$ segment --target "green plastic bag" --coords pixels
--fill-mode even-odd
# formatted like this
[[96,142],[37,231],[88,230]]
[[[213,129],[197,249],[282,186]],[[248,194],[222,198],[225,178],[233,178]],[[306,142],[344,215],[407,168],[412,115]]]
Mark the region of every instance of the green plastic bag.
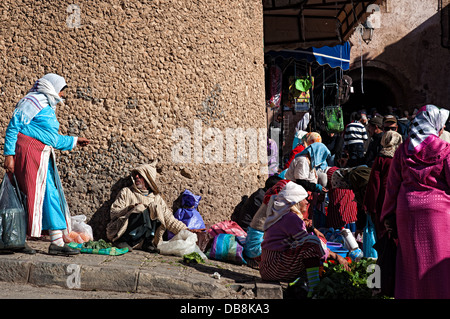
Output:
[[343,132],[344,128],[343,114],[342,109],[340,106],[326,106],[324,110],[324,113],[326,125],[326,130],[331,133],[338,133]]
[[24,205],[25,199],[24,195],[19,191],[16,180],[13,174],[14,182],[16,186],[14,187],[6,173],[0,186],[0,249],[17,249],[24,248],[25,246],[27,223],[26,210]]
[[126,247],[121,249],[121,248],[114,247],[111,245],[103,245],[101,240],[97,242],[90,241],[86,243],[79,243],[71,242],[67,244],[71,248],[80,250],[80,253],[91,254],[107,255],[114,256],[122,255],[128,252],[130,250]]

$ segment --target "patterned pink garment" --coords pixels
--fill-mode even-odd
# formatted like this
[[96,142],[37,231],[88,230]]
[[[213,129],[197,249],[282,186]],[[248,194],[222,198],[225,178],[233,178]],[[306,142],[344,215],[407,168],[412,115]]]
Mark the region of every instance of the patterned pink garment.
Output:
[[398,232],[398,248],[396,269],[395,298],[400,299],[450,298],[450,181],[450,144],[431,134],[421,145],[420,150],[415,152],[408,151],[409,140],[402,144],[396,152],[389,171],[386,194],[381,216],[382,221],[392,214],[396,214],[396,220]]

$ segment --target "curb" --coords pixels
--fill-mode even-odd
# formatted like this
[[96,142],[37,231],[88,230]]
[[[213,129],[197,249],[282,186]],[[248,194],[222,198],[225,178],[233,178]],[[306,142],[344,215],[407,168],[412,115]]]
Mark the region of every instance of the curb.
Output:
[[172,265],[159,265],[146,270],[132,265],[110,266],[80,264],[76,258],[69,262],[61,262],[26,260],[27,259],[4,258],[0,257],[0,281],[23,284],[29,284],[40,287],[58,287],[66,289],[72,289],[90,291],[111,291],[149,294],[156,293],[161,293],[170,295],[175,298],[221,299],[225,298],[242,299],[283,299],[283,293],[280,283],[266,283],[257,278],[250,281],[240,282],[227,279],[216,279],[205,273],[200,273]]

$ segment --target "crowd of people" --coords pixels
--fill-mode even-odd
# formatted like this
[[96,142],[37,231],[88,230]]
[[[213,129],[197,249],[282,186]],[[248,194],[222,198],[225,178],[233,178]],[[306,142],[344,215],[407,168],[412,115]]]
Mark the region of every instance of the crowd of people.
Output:
[[[270,171],[269,181],[277,183],[260,195],[262,205],[239,213],[251,222],[244,223],[238,218],[234,219],[248,230],[245,254],[258,264],[262,279],[288,281],[302,274],[308,281],[313,288],[318,279],[318,267],[321,261],[331,257],[348,269],[347,261],[326,247],[326,239],[320,229],[349,229],[364,246],[363,230],[369,221],[374,226],[376,244],[371,247],[377,250],[380,268],[384,272],[382,293],[399,298],[450,298],[450,281],[444,269],[450,263],[450,251],[445,243],[444,235],[449,231],[450,214],[450,146],[445,124],[449,119],[449,110],[431,105],[425,105],[410,116],[406,111],[399,115],[390,108],[381,115],[375,110],[368,115],[364,110],[352,113],[343,132],[313,132],[308,129],[309,116],[304,117],[297,125],[292,149],[275,171]],[[269,149],[269,164],[272,157]]]
[[[319,281],[319,266],[324,260],[333,259],[349,271],[348,260],[327,248],[327,240],[320,228],[349,229],[357,237],[369,220],[373,221],[377,243],[373,246],[379,253],[382,271],[393,275],[384,281],[383,289],[397,298],[450,298],[450,274],[446,271],[450,265],[450,254],[445,237],[450,230],[450,146],[446,124],[449,118],[449,110],[426,104],[410,117],[406,114],[396,114],[390,110],[381,115],[375,111],[368,114],[363,111],[353,113],[343,132],[314,132],[309,129],[309,112],[296,125],[294,143],[284,163],[277,163],[278,148],[274,139],[269,139],[269,176],[264,186],[253,193],[237,206],[231,217],[246,233],[243,252],[248,264],[259,269],[262,280],[293,281],[302,276],[307,279],[310,295]],[[56,105],[63,101],[66,83],[63,77],[55,74],[47,74],[36,82],[27,95],[18,102],[6,131],[4,152],[5,158],[4,167],[7,173],[16,175],[20,190],[26,195],[26,208],[28,213],[27,236],[40,237],[45,230],[50,236],[49,254],[67,255],[80,253],[65,243],[64,234],[70,231],[70,217],[56,166],[54,149],[67,150],[90,144],[87,138],[60,135],[55,113]],[[163,199],[156,181],[157,173],[155,163],[140,165],[131,172],[132,185],[121,190],[111,207],[110,220],[106,228],[107,238],[119,248],[140,249],[155,253],[165,233],[177,234],[185,229],[198,234],[205,232],[204,225],[191,227],[185,222],[176,218]],[[198,204],[198,198],[190,193],[185,198],[187,207],[193,213]],[[36,253],[26,245],[21,251],[29,253]]]

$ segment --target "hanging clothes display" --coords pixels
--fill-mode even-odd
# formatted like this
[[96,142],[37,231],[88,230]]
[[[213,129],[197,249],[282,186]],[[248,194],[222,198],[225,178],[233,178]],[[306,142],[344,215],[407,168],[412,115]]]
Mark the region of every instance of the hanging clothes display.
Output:
[[289,99],[293,105],[295,111],[302,112],[309,111],[310,107],[311,99],[311,95],[310,90],[314,89],[314,77],[299,77],[291,76],[289,79]]
[[276,65],[274,65],[270,67],[270,97],[268,102],[268,106],[273,109],[275,108],[279,108],[281,104],[282,84],[282,71],[280,67]]

